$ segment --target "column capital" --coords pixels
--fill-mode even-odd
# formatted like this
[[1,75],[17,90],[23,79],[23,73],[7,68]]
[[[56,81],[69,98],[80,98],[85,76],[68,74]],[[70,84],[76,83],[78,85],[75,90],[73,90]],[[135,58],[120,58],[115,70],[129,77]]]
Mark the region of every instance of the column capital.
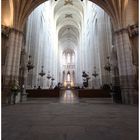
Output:
[[10,27],[8,27],[4,25],[1,26],[1,31],[2,35],[6,36],[4,37],[9,37]]
[[138,36],[139,32],[139,28],[138,24],[133,24],[135,25],[129,25],[128,28],[129,36],[132,38]]
[[127,27],[116,30],[114,32],[115,36],[116,34],[127,33],[129,34],[129,37],[134,38],[132,37],[138,36],[139,32],[139,29],[138,24],[134,24],[132,25],[128,25]]
[[3,25],[1,26],[2,32],[2,34],[6,36],[7,37],[9,37],[9,34],[13,31],[21,34],[24,35],[24,32],[15,28],[10,27]]
[[15,28],[10,28],[10,32],[12,32],[13,31],[18,33],[24,35],[23,31],[19,30]]
[[124,33],[128,33],[128,28],[126,27],[127,28],[122,28],[114,31],[114,35],[116,35],[126,32]]

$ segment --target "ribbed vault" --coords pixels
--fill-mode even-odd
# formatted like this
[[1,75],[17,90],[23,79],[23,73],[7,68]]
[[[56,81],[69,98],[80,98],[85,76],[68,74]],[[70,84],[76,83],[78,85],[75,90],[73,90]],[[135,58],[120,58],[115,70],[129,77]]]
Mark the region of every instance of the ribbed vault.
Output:
[[61,49],[63,50],[67,48],[68,49],[72,49],[73,47],[74,51],[76,48],[74,47],[78,46],[79,37],[80,33],[80,31],[82,28],[82,23],[81,23],[83,20],[83,2],[80,1],[82,0],[72,1],[72,4],[66,4],[65,6],[65,2],[62,0],[58,0],[60,1],[55,2],[54,11],[54,15],[56,22],[56,26],[58,33],[58,39]]
[[[10,15],[13,16],[13,21],[11,21],[11,16],[9,19],[9,24],[10,26],[20,30],[23,30],[24,25],[30,13],[38,6],[44,2],[46,2],[46,0],[12,0],[11,3],[10,9],[2,9],[2,13],[4,13],[9,10],[14,9],[12,12],[14,12]],[[127,7],[128,1],[129,0],[89,0],[91,1],[99,6],[105,10],[110,16],[113,24],[116,29],[123,28],[121,27],[125,26],[125,11]],[[56,7],[56,11],[60,10],[61,9],[63,4],[60,1],[60,4]],[[3,0],[2,1],[3,4],[6,1],[9,3],[9,0]],[[75,0],[75,6],[81,6],[77,4],[76,5],[77,1]],[[81,8],[81,12],[80,15],[82,13],[82,9]],[[81,0],[77,0],[79,1]]]

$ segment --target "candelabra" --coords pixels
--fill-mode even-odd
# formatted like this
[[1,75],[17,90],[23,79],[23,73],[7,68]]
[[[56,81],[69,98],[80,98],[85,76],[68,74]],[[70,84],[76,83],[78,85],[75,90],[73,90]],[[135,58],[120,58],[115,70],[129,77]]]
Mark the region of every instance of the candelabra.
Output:
[[89,75],[85,78],[88,80],[90,79]]
[[28,73],[32,68],[33,70],[34,66],[31,61],[31,55],[29,55],[29,59],[27,65]]
[[88,74],[87,74],[84,70],[82,74],[83,80],[83,85],[84,87],[88,87],[88,81],[90,78]]
[[52,76],[51,80],[54,81],[55,80]]
[[39,74],[42,78],[45,74],[45,72],[43,70],[44,66],[40,67],[42,68],[41,72]]
[[28,70],[28,86],[29,84],[32,88],[32,76],[30,72],[29,74],[29,71],[33,69],[34,67],[33,63],[31,61],[31,55],[29,55],[29,57],[27,65],[26,65]]
[[47,75],[48,83],[48,87],[50,87],[50,83],[49,85],[50,82],[49,79],[50,81],[51,77],[49,70]]
[[109,72],[111,71],[111,70],[110,57],[108,55],[107,59],[107,62],[105,66],[104,67],[105,70]]
[[39,88],[40,84],[40,80],[38,76],[37,81],[37,85]]
[[[96,70],[96,67],[94,67],[94,73],[91,75],[95,77],[95,81],[94,79],[95,83],[93,84],[93,88],[95,88],[96,88],[98,84],[97,83],[99,82],[96,81],[96,77],[99,75]],[[96,87],[94,87],[94,86],[95,86]]]
[[94,67],[94,73],[92,74],[95,78],[99,75],[96,70],[96,67]]
[[50,72],[48,72],[47,77],[47,79],[50,79],[51,77]]
[[108,71],[108,76],[110,76],[106,79],[109,79],[109,84],[111,84],[111,75],[110,74],[111,70],[110,57],[108,56],[107,58],[107,62],[105,66],[104,67],[105,70]]
[[44,66],[40,67],[42,68],[41,72],[39,74],[42,78],[42,88],[43,86],[43,76],[46,74],[43,70]]
[[89,75],[84,71],[83,71],[82,76],[83,77],[85,78]]
[[51,90],[53,87],[53,81],[55,80],[52,75],[51,80]]

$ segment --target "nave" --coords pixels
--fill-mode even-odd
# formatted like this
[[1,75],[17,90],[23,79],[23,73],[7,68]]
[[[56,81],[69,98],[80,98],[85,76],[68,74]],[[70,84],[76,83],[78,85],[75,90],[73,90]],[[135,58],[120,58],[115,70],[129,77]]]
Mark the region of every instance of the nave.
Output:
[[98,98],[93,99],[89,98],[79,98],[70,90],[66,90],[60,98],[51,98],[29,99],[21,104],[11,105],[7,105],[3,106],[2,113],[2,140],[32,140],[30,139],[37,140],[94,140],[92,139],[99,140],[124,140],[124,138],[128,140],[138,140],[138,109],[136,105],[128,105],[116,104],[112,103],[112,98]]
[[[139,24],[138,0],[2,0],[1,37],[2,45],[1,43],[2,59],[1,67],[2,69],[1,79],[2,85],[1,93],[2,109],[2,140],[126,140],[138,140],[138,113],[139,87],[138,83],[139,79],[138,45],[139,39]],[[74,90],[66,90],[68,89],[76,89]]]

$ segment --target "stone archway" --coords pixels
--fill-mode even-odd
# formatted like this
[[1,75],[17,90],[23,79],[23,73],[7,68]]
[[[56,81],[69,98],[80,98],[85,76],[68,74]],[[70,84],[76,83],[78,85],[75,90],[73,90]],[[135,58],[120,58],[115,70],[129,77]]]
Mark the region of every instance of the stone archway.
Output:
[[[12,13],[11,16],[10,21],[7,20],[9,19],[5,19],[6,22],[9,22],[9,25],[12,27],[17,29],[18,30],[22,31],[24,27],[24,25],[28,17],[34,9],[40,5],[41,4],[47,1],[48,0],[25,0],[23,1],[13,0],[10,2],[3,0],[2,3],[9,3],[9,5],[10,9],[5,9]],[[96,4],[108,13],[108,14],[111,18],[115,29],[116,30],[120,29],[125,26],[124,24],[126,23],[124,22],[125,16],[125,11],[127,7],[128,0],[122,0],[124,1],[118,0],[88,0]]]
[[[112,22],[114,30],[114,45],[117,49],[117,53],[119,72],[121,85],[123,100],[124,103],[134,103],[135,99],[134,99],[137,94],[137,93],[133,84],[134,82],[135,73],[135,69],[132,60],[132,52],[131,48],[132,48],[129,37],[126,21],[126,9],[128,6],[128,2],[132,0],[128,0],[99,0],[90,0],[102,8],[110,15]],[[11,0],[8,7],[6,3],[5,2],[5,0],[1,2],[6,5],[6,8],[9,9],[11,16],[9,21],[6,21],[9,19],[5,15],[9,13],[4,14],[3,19],[5,18],[6,23],[10,23],[8,24],[2,24],[5,25],[2,29],[2,31],[7,33],[7,29],[6,25],[10,27],[10,30],[8,27],[8,55],[6,59],[5,74],[5,83],[8,83],[11,79],[16,79],[18,78],[19,68],[20,59],[22,46],[23,46],[23,33],[24,25],[29,15],[35,8],[47,0],[23,0],[25,1]],[[4,5],[2,5],[2,10],[4,7]]]

